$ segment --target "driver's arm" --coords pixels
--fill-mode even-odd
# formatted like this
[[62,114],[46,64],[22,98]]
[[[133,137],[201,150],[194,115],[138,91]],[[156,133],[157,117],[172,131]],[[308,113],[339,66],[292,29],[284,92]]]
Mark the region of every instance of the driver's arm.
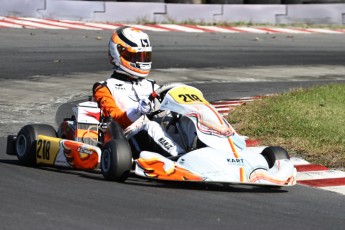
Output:
[[131,124],[133,123],[129,118],[126,112],[121,110],[120,109],[116,104],[114,99],[107,86],[101,83],[96,83],[93,88],[93,95],[94,99],[98,102],[100,108],[103,112],[104,116],[109,116],[113,118],[116,122],[118,122],[123,129],[127,127]]

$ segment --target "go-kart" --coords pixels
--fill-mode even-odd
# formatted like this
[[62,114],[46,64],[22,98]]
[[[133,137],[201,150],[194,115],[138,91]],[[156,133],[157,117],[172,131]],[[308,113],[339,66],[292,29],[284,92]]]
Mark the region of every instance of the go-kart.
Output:
[[28,165],[41,165],[60,166],[87,170],[100,168],[105,179],[121,182],[125,181],[133,171],[137,176],[158,180],[191,181],[209,183],[262,185],[273,187],[290,186],[296,184],[296,170],[286,150],[278,146],[264,146],[250,147],[246,146],[245,138],[239,135],[227,121],[204,97],[201,91],[194,87],[178,83],[164,85],[151,94],[149,98],[160,106],[148,117],[160,123],[168,134],[187,151],[183,154],[175,156],[165,156],[155,151],[141,150],[132,159],[132,153],[135,149],[126,138],[122,129],[115,121],[110,121],[103,117],[96,103],[91,101],[78,104],[73,110],[73,116],[61,123],[58,133],[52,126],[40,124],[25,125],[17,134],[8,136],[7,154],[16,155],[21,163]]

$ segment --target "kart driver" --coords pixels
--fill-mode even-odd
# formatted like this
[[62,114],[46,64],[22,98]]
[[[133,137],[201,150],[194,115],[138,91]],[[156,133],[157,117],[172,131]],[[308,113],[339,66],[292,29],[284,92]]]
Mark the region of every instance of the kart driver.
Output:
[[154,81],[146,79],[151,69],[151,59],[152,47],[150,43],[148,35],[139,29],[128,27],[120,27],[113,32],[110,39],[108,47],[108,54],[110,63],[113,64],[113,73],[109,79],[94,84],[93,89],[93,96],[95,101],[99,104],[104,116],[109,117],[118,122],[123,129],[127,138],[134,146],[137,151],[149,150],[140,144],[143,132],[148,138],[159,146],[162,154],[168,156],[175,156],[185,151],[175,142],[171,138],[161,127],[157,122],[151,121],[145,116],[153,111],[154,104],[147,98],[153,91],[159,87]]

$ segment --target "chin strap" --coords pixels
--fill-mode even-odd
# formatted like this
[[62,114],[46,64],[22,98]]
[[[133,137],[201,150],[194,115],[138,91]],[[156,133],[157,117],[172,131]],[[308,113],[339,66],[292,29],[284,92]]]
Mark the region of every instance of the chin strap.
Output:
[[[118,66],[114,66],[113,69],[114,73],[116,73],[123,76],[124,74],[127,79],[127,81],[135,81],[141,78],[143,77],[141,77],[135,76],[123,70]],[[115,78],[119,78],[117,76],[117,74]],[[121,80],[123,80],[122,78]]]
[[121,75],[126,75],[127,79],[129,77],[134,79],[137,78],[123,70],[119,67],[118,66],[114,66],[113,69],[114,73],[117,73]]

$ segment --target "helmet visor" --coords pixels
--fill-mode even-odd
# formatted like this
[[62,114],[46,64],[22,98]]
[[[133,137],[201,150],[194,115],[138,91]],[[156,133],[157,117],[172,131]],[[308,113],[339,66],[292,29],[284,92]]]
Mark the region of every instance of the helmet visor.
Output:
[[127,61],[132,63],[143,62],[151,62],[151,51],[135,52],[131,52],[129,51],[125,48],[121,46],[118,46],[118,50],[121,57],[125,59]]

